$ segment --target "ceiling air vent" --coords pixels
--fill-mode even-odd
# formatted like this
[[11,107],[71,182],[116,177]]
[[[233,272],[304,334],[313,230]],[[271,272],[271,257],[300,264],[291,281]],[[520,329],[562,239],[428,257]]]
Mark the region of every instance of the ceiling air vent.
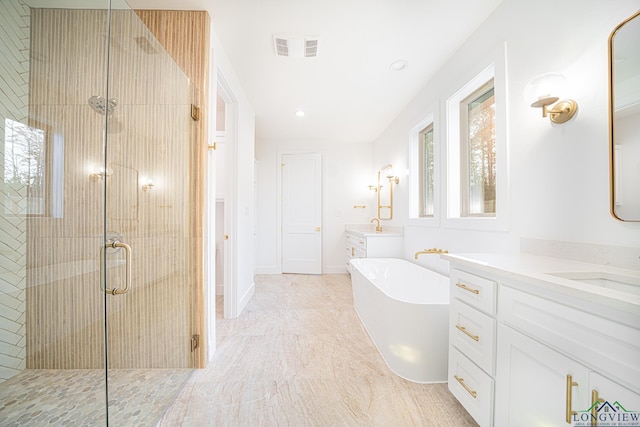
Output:
[[307,58],[316,57],[318,53],[319,39],[310,37],[288,37],[274,36],[274,44],[276,55],[278,56],[294,58]]

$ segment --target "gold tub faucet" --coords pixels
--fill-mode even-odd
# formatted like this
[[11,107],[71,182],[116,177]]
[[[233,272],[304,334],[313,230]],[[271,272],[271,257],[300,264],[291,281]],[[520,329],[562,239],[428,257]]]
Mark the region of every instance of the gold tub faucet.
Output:
[[375,230],[377,233],[382,232],[382,228],[380,224],[380,219],[378,218],[374,218],[369,222],[372,223],[375,221],[377,222],[377,224]]
[[419,251],[415,253],[414,257],[417,261],[419,255],[428,254],[439,254],[448,253],[448,251],[446,250],[436,248],[432,248],[430,249],[424,249],[423,251]]

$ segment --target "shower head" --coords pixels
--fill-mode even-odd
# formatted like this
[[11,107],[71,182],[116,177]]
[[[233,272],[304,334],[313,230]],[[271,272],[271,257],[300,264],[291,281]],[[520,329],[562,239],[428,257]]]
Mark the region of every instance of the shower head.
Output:
[[117,101],[113,98],[107,100],[101,96],[91,96],[88,101],[89,106],[96,112],[101,115],[111,115],[113,111],[117,104]]

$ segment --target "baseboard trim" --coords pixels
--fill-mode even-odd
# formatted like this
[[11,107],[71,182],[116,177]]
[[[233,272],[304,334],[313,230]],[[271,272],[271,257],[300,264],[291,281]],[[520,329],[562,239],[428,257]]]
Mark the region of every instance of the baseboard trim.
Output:
[[271,266],[269,267],[256,267],[255,270],[255,274],[281,274],[281,269],[275,266]]
[[239,316],[243,311],[251,299],[255,292],[255,282],[252,282],[252,283],[248,290],[247,291],[240,300],[240,303],[238,307],[238,311],[237,315]]
[[323,273],[324,274],[347,274],[348,272],[346,265],[341,265],[343,266],[325,266]]

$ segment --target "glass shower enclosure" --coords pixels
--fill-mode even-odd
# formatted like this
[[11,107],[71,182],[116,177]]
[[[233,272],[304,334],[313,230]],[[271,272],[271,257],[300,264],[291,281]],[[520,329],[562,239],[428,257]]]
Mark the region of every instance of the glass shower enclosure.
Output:
[[153,425],[194,368],[194,285],[198,267],[193,215],[193,145],[198,132],[190,111],[198,90],[136,13],[123,3],[113,5],[107,0],[75,2],[81,8],[56,7],[56,1],[4,0],[0,1],[0,273],[0,425],[36,425],[52,423],[75,425]]

